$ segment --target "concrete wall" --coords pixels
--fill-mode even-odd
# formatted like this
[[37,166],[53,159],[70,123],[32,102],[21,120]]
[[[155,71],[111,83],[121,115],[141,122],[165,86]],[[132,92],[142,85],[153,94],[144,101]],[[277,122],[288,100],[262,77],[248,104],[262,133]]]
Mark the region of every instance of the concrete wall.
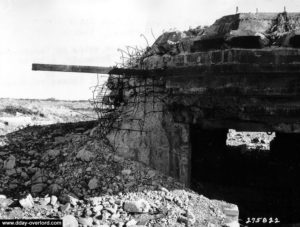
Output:
[[137,160],[150,166],[166,174],[174,177],[187,184],[189,183],[190,159],[189,128],[189,124],[185,124],[175,123],[171,114],[166,110],[163,102],[157,102],[153,103],[153,97],[149,96],[144,100],[134,101],[140,104],[139,105],[129,104],[123,109],[122,113],[129,113],[121,116],[122,120],[114,126],[118,128],[118,130],[113,130],[108,136],[109,140],[119,154],[127,158]]
[[[115,124],[116,130],[112,131],[108,136],[111,142],[115,147],[117,152],[125,157],[140,161],[176,178],[185,183],[189,184],[191,151],[190,136],[190,126],[194,124],[204,128],[218,128],[251,131],[272,131],[300,133],[300,81],[299,77],[300,67],[299,50],[280,48],[276,50],[223,50],[212,52],[188,54],[183,57],[181,68],[176,64],[166,69],[162,74],[152,74],[137,76],[124,75],[116,76],[112,75],[109,82],[111,91],[110,98],[119,112],[119,120]],[[157,62],[163,62],[164,56],[156,56]],[[168,62],[176,62],[180,56],[174,56]],[[149,62],[148,67],[156,68],[158,64],[152,65]],[[198,62],[199,55],[203,62]],[[246,63],[248,60],[251,64]]]

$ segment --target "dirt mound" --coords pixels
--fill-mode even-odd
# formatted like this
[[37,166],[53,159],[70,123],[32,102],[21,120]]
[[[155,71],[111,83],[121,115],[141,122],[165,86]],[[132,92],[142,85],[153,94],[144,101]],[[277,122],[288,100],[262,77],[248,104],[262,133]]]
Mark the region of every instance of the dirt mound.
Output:
[[66,223],[72,219],[82,225],[123,226],[132,226],[136,225],[145,226],[209,226],[213,225],[220,226],[231,222],[238,217],[238,213],[231,217],[226,215],[226,210],[233,209],[238,212],[236,206],[219,201],[212,201],[186,188],[171,177],[166,176],[140,163],[125,159],[115,154],[112,147],[104,140],[97,139],[95,122],[82,122],[71,124],[62,124],[40,127],[41,126],[30,127],[3,137],[0,149],[0,195],[0,217],[5,218],[24,218],[28,217],[45,218],[64,218]]

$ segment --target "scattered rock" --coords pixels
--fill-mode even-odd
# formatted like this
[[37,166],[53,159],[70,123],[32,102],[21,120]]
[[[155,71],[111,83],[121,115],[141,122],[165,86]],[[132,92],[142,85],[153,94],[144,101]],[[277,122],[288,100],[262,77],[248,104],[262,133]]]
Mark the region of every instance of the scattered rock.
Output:
[[86,208],[83,212],[84,217],[88,217],[92,215],[92,211],[88,208]]
[[59,193],[62,189],[62,187],[60,185],[56,184],[51,184],[48,188],[49,194],[54,195],[58,195]]
[[39,201],[41,205],[45,206],[49,204],[51,200],[51,198],[50,197],[47,197],[40,199],[40,201]]
[[70,203],[71,205],[76,206],[79,200],[73,195],[67,194],[63,194],[59,196],[59,201],[64,204],[66,203]]
[[87,150],[84,148],[80,150],[77,155],[76,158],[81,160],[84,161],[88,162],[92,161],[95,157],[95,155],[91,152]]
[[86,217],[80,217],[78,220],[79,224],[86,226],[92,226],[93,224],[93,218],[89,217],[84,218]]
[[68,196],[70,204],[74,206],[76,206],[79,200],[75,195],[69,194]]
[[78,227],[78,223],[76,218],[72,215],[67,215],[62,218],[63,223],[63,227]]
[[36,150],[30,150],[29,152],[28,150],[28,155],[33,156],[38,153],[37,152]]
[[34,206],[34,202],[32,197],[29,193],[25,198],[19,200],[20,205],[24,208],[26,209],[27,208],[32,208]]
[[60,206],[60,211],[64,212],[68,211],[71,207],[70,203],[67,203]]
[[106,210],[102,210],[101,214],[102,212],[102,220],[105,221],[111,217],[111,214]]
[[16,160],[15,156],[11,155],[10,155],[8,159],[4,161],[4,169],[9,170],[14,169],[14,168],[16,164]]
[[52,150],[48,150],[46,153],[46,155],[51,159],[55,159],[58,155],[59,157],[60,151],[61,150],[54,149],[50,149]]
[[226,214],[228,216],[232,216],[234,217],[239,215],[239,210],[237,205],[232,205],[230,206],[223,206],[223,210],[224,214]]
[[17,188],[18,187],[18,183],[16,182],[13,182],[9,183],[9,189],[12,190]]
[[196,223],[196,218],[192,211],[188,210],[186,214],[188,221],[189,225],[194,225],[195,221]]
[[124,175],[130,175],[131,174],[131,170],[129,169],[124,169],[124,171],[123,169],[121,173]]
[[99,185],[98,184],[98,180],[95,178],[94,178],[90,180],[88,184],[89,189],[94,190],[92,189],[96,189]]
[[57,202],[58,198],[54,195],[51,196],[50,204],[53,206],[55,206]]
[[25,180],[29,178],[28,174],[25,172],[21,172],[21,177],[25,179]]
[[137,221],[133,219],[132,219],[126,223],[126,227],[129,226],[135,226],[137,223]]
[[0,198],[0,208],[7,208],[9,206],[13,203],[13,200],[6,198]]
[[92,209],[93,212],[96,213],[100,212],[103,208],[103,206],[101,205],[96,205],[98,206],[94,206]]
[[188,210],[185,215],[185,216],[182,215],[178,217],[178,222],[183,223],[185,223],[187,226],[194,225],[196,221],[196,219],[194,215],[191,211]]
[[116,208],[104,208],[113,215],[114,214],[118,211],[117,210]]
[[120,156],[116,155],[113,156],[113,161],[116,162],[120,163],[120,162],[124,161],[124,158]]
[[6,175],[8,176],[12,176],[17,174],[16,169],[9,169],[7,170],[6,171]]
[[55,144],[61,144],[65,142],[66,140],[66,138],[62,136],[57,136],[59,137],[55,137]]
[[160,190],[166,193],[169,193],[169,190],[164,187],[160,187]]
[[32,185],[31,188],[31,193],[36,194],[34,193],[39,193],[43,191],[47,185],[43,183],[37,183],[39,184]]
[[131,213],[147,213],[149,211],[150,207],[149,203],[146,200],[142,199],[138,199],[140,200],[132,201],[125,201],[124,204],[124,210]]
[[238,221],[231,221],[233,222],[229,222],[224,225],[227,227],[240,227],[240,223],[239,225]]
[[42,170],[37,170],[39,171],[35,171],[37,172],[32,176],[31,181],[33,184],[38,183],[43,183],[47,181],[47,177],[46,176]]
[[153,170],[149,170],[147,174],[149,178],[154,178],[156,176],[156,172]]

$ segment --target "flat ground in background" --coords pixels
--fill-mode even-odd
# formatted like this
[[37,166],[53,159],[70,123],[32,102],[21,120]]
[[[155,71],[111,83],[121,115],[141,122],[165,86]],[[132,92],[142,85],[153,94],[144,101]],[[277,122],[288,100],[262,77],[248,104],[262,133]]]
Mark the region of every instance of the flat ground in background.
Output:
[[58,123],[73,122],[93,120],[97,118],[96,114],[93,110],[93,107],[89,101],[69,101],[50,99],[45,100],[31,99],[20,99],[0,98],[0,135],[4,135],[30,125],[44,125]]

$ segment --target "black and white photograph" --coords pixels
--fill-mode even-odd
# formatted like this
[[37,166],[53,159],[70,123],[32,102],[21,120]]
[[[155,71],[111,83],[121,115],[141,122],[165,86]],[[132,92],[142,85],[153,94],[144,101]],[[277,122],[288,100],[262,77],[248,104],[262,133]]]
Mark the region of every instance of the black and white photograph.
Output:
[[300,0],[60,0],[0,0],[0,226],[122,227],[300,227]]

